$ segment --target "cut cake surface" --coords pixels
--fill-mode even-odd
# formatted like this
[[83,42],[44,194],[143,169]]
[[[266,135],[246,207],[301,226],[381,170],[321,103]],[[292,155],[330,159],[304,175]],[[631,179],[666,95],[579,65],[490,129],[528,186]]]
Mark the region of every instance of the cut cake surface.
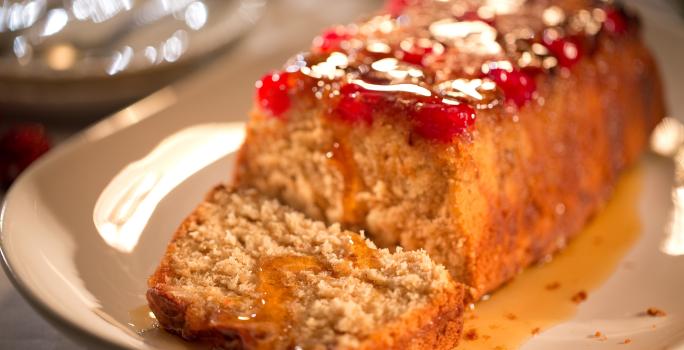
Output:
[[163,327],[189,340],[204,340],[216,347],[230,349],[452,349],[458,341],[461,329],[464,290],[462,285],[454,283],[444,267],[434,264],[423,251],[381,251],[359,234],[341,230],[339,225],[326,226],[250,190],[236,191],[220,185],[210,193],[205,201],[183,223],[173,238],[157,271],[149,280],[148,303]]

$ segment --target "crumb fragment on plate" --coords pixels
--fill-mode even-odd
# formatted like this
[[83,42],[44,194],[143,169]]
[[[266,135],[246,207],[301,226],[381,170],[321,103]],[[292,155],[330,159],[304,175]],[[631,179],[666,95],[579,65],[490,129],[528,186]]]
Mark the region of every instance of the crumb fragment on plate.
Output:
[[470,329],[464,333],[464,336],[465,340],[472,341],[477,340],[479,337],[476,329],[472,328],[474,329]]
[[579,303],[584,302],[587,298],[587,292],[582,290],[573,295],[571,299],[573,303]]
[[559,282],[555,281],[550,283],[545,286],[545,289],[549,291],[557,290],[561,285]]
[[607,336],[600,331],[597,330],[594,334],[589,337],[592,338],[596,339],[600,341],[605,341],[607,340]]
[[666,312],[660,309],[653,307],[649,307],[646,311],[646,315],[653,317],[663,317],[667,315]]
[[512,313],[507,313],[503,316],[507,319],[512,321],[517,320],[518,316]]

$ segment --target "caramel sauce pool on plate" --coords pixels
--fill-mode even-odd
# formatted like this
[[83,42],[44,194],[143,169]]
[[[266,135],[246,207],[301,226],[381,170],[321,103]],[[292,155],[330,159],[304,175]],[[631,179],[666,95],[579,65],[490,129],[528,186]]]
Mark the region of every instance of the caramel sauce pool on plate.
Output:
[[613,272],[623,257],[636,241],[641,230],[637,210],[637,202],[641,186],[641,169],[635,168],[625,173],[619,181],[613,196],[606,206],[585,228],[581,233],[571,240],[566,249],[555,255],[553,261],[527,269],[506,286],[492,294],[489,299],[478,302],[465,313],[463,338],[459,348],[471,350],[485,349],[490,350],[508,350],[517,349],[536,334],[571,318],[576,312],[578,307],[585,298],[591,298],[591,291],[599,287]]

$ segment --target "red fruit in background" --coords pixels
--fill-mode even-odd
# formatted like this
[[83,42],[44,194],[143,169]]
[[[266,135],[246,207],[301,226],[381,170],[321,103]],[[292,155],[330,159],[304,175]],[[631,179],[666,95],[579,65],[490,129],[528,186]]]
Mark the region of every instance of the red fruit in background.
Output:
[[290,108],[291,103],[289,95],[289,79],[290,73],[284,72],[277,72],[266,75],[256,82],[256,96],[259,106],[263,109],[270,112],[273,116],[278,117],[280,116]]
[[411,0],[387,0],[386,4],[385,5],[385,10],[391,15],[395,17],[400,16],[403,12],[406,7],[411,3]]
[[50,142],[43,126],[38,124],[20,124],[9,129],[0,136],[0,180],[5,186],[8,185],[23,171],[32,163],[50,149]]
[[326,30],[320,35],[315,38],[313,42],[314,49],[315,49],[323,53],[329,53],[337,51],[343,51],[343,43],[347,41],[353,37],[348,33],[344,27],[336,27],[334,28],[330,28]]
[[626,33],[628,29],[628,21],[624,13],[620,10],[616,8],[612,7],[605,10],[606,18],[603,25],[605,30],[609,33],[613,35],[618,36]]
[[10,174],[10,170],[9,161],[0,154],[0,192],[4,189],[8,188],[16,174]]
[[504,93],[507,100],[512,101],[519,107],[523,106],[532,99],[536,90],[536,83],[532,75],[522,71],[514,70],[510,72],[504,69],[499,68],[489,69],[487,76],[499,86]]
[[373,123],[373,106],[377,106],[382,100],[380,93],[367,90],[356,84],[348,84],[340,87],[340,99],[334,111],[334,116],[344,121],[354,123],[359,122],[363,122],[369,125]]
[[574,37],[561,37],[555,38],[545,35],[544,34],[543,43],[558,61],[559,65],[562,67],[570,68],[580,61],[583,54],[583,49],[580,38]]
[[440,99],[434,98],[417,106],[412,112],[412,116],[414,123],[414,131],[423,137],[447,143],[452,141],[454,136],[461,134],[474,124],[476,116],[475,111],[471,106],[464,104],[449,104]]

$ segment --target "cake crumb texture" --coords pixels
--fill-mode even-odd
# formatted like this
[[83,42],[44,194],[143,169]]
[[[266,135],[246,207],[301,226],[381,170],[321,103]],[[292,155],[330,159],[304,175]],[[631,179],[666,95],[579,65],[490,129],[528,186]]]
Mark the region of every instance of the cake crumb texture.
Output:
[[201,339],[223,348],[254,348],[351,349],[394,348],[398,349],[449,348],[454,347],[460,335],[463,287],[454,283],[445,268],[432,262],[424,251],[413,251],[377,249],[373,243],[358,234],[342,230],[338,224],[326,226],[272,200],[266,199],[253,190],[234,190],[219,185],[181,226],[175,235],[157,271],[149,280],[148,302],[163,327],[188,339]]

